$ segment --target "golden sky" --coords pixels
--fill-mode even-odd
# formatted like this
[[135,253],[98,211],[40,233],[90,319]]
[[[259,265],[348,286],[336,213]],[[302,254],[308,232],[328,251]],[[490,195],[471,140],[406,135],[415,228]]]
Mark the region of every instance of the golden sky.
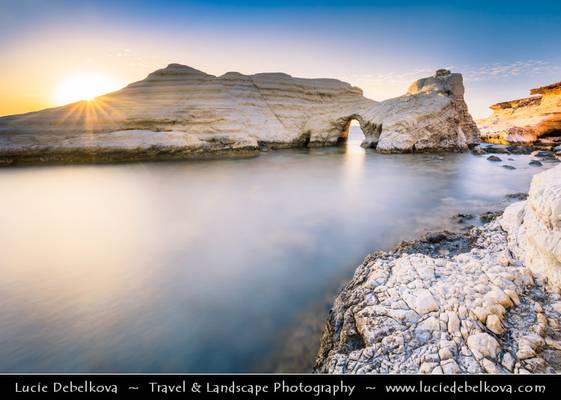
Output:
[[[232,70],[247,74],[261,72],[285,72],[294,76],[314,78],[321,77],[337,78],[362,88],[366,96],[378,101],[403,94],[413,80],[432,75],[437,68],[448,68],[464,74],[467,101],[471,111],[476,117],[488,114],[488,106],[496,102],[527,96],[529,88],[561,80],[561,57],[557,51],[561,29],[560,4],[549,3],[539,7],[522,2],[512,2],[508,22],[503,19],[504,9],[486,2],[473,7],[464,3],[428,2],[424,5],[413,2],[397,7],[394,2],[369,3],[319,2],[304,0],[297,2],[216,2],[191,1],[163,3],[155,1],[23,0],[7,1],[0,13],[0,115],[28,112],[58,105],[83,85],[104,90],[113,90],[143,78],[151,72],[172,63],[185,64],[217,76]],[[518,37],[515,51],[503,41],[506,22],[525,26],[525,35]]]

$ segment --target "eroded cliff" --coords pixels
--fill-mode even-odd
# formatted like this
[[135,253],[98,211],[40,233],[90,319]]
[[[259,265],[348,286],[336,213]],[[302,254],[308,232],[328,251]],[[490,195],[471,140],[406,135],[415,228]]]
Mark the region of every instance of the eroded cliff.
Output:
[[364,147],[374,147],[383,152],[433,151],[462,151],[479,142],[479,134],[463,99],[462,75],[439,69],[435,76],[415,82],[404,96],[379,102],[365,98],[360,89],[335,79],[302,79],[279,73],[267,73],[248,75],[232,72],[217,77],[181,64],[171,64],[120,90],[86,101],[31,113],[0,118],[0,160],[5,164],[42,161],[81,162],[202,157],[223,154],[254,154],[264,148],[333,145],[346,138],[351,121],[357,120],[365,135]]
[[481,130],[482,139],[491,142],[505,144],[532,144],[539,140],[551,147],[561,144],[561,81],[547,86],[531,89],[531,97],[494,104],[490,107],[493,112],[490,117],[479,120],[478,124]]

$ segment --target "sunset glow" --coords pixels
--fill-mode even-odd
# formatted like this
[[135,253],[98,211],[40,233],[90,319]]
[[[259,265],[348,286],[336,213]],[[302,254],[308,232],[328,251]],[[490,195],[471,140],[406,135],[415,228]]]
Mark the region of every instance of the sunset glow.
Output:
[[[365,96],[378,101],[401,95],[416,78],[432,74],[437,68],[448,68],[463,74],[468,106],[475,117],[483,117],[490,113],[489,104],[524,97],[528,88],[558,81],[561,62],[558,45],[561,29],[559,22],[560,2],[535,2],[508,1],[509,18],[504,18],[505,7],[502,2],[384,1],[358,1],[342,2],[307,0],[303,1],[263,2],[171,1],[171,7],[162,7],[160,2],[153,1],[28,0],[4,2],[0,16],[0,49],[5,56],[0,66],[0,116],[34,111],[98,95],[117,88],[113,81],[121,86],[144,79],[148,74],[171,63],[181,63],[218,76],[232,70],[246,74],[281,71],[295,76],[309,78],[327,77],[341,79],[363,89]],[[518,38],[516,50],[504,45],[504,36],[495,32],[508,32],[512,26],[525,26],[525,34]],[[418,24],[411,21],[440,21],[440,24]],[[403,8],[383,6],[385,4],[406,4]],[[102,73],[101,82],[90,78]],[[332,26],[344,26],[350,29],[334,30]],[[81,77],[75,84],[75,74]]]
[[84,100],[91,101],[96,97],[119,89],[119,84],[100,74],[86,73],[68,77],[58,85],[54,98],[55,105],[62,105]]

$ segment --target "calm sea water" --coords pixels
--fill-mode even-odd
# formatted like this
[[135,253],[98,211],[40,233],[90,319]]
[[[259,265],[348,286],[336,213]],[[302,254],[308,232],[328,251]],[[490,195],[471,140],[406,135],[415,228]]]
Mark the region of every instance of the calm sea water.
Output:
[[351,276],[356,266],[368,252],[389,247],[420,232],[451,225],[450,217],[457,212],[478,212],[503,207],[505,194],[528,190],[530,176],[541,169],[528,166],[528,156],[500,156],[517,170],[505,170],[501,165],[470,154],[442,154],[443,160],[431,155],[382,155],[361,149],[353,135],[347,147],[269,152],[256,158],[212,161],[146,163],[115,165],[30,167],[0,169],[0,372],[222,372],[265,371],[279,368],[278,362],[292,351],[301,352],[285,370],[307,370],[319,343],[317,329],[308,335],[290,335],[310,323],[308,315],[324,320],[323,311],[315,312],[318,302],[331,301],[338,284]]

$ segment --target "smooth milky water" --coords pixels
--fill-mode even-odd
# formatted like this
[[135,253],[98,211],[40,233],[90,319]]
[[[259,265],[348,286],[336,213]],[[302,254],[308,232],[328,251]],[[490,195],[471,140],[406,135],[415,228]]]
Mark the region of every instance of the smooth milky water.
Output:
[[[287,346],[286,340],[319,342],[319,335],[301,340],[286,334],[306,323],[306,312],[327,297],[332,302],[335,288],[351,275],[367,252],[388,248],[423,231],[451,226],[451,216],[459,212],[481,212],[505,206],[504,195],[528,190],[531,175],[542,169],[528,166],[529,156],[499,156],[518,169],[506,170],[501,165],[470,154],[442,154],[442,160],[429,154],[383,155],[361,149],[353,139],[347,147],[275,151],[254,158],[210,161],[7,168],[0,171],[0,372],[237,372],[271,370]],[[306,370],[316,348],[304,357],[307,361],[288,367],[292,370]],[[326,315],[314,315],[324,321]]]

